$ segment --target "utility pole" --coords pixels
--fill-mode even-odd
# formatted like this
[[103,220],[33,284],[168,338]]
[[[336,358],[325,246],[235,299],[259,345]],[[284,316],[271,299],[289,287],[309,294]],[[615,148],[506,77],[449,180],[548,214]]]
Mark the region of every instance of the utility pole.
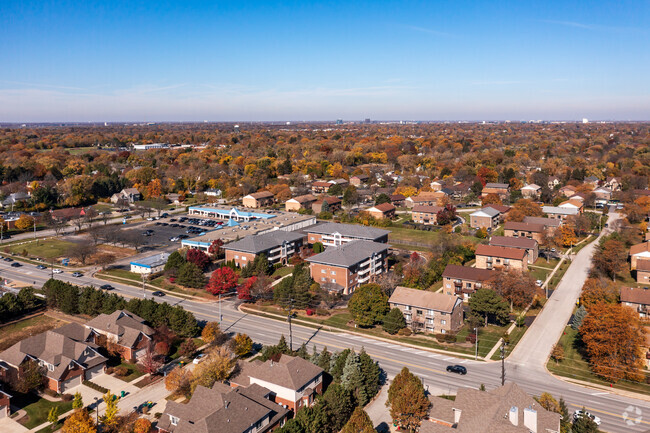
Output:
[[147,298],[146,297],[145,284],[145,275],[142,271],[141,275],[142,277],[142,281],[143,299]]
[[[222,293],[219,293],[218,295],[219,309],[219,324],[221,328],[223,318],[222,313],[222,304],[221,299]],[[226,293],[222,294],[225,295],[235,294],[238,292],[236,290]]]
[[475,360],[477,360],[478,356],[478,328],[476,327],[474,328],[475,334]]
[[35,240],[36,238],[36,218],[34,217],[32,217],[33,223],[33,236]]
[[500,349],[501,367],[501,385],[504,386],[505,384],[505,375],[506,377],[505,370],[505,344],[506,346],[505,340],[502,340],[502,344]]
[[292,311],[294,299],[290,299],[290,306],[287,317],[288,317],[289,329],[290,339],[289,343],[290,351],[293,352],[292,341],[292,327],[291,325]]

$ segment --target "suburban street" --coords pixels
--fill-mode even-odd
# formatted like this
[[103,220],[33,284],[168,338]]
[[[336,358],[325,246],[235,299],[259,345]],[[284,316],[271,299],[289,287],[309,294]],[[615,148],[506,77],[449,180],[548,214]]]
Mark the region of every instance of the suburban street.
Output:
[[[563,397],[567,402],[571,411],[584,407],[602,419],[601,429],[612,433],[641,432],[650,429],[650,409],[641,420],[628,420],[624,413],[633,413],[636,408],[647,408],[650,403],[646,400],[628,397],[599,389],[583,387],[556,378],[548,373],[544,368],[549,352],[558,339],[569,319],[589,267],[595,243],[591,243],[577,254],[567,272],[546,307],[528,331],[505,363],[506,381],[513,381],[535,396],[547,391],[557,398]],[[488,389],[500,386],[501,362],[480,362],[443,353],[414,348],[343,332],[336,332],[304,326],[293,323],[293,345],[294,349],[304,342],[311,351],[314,344],[319,350],[326,345],[330,351],[338,351],[349,348],[359,351],[363,347],[378,362],[391,378],[405,366],[422,379],[425,385],[433,394],[452,393],[459,387],[478,387],[483,383]],[[289,328],[286,322],[246,314],[236,308],[236,300],[230,299],[222,303],[223,327],[226,332],[249,334],[258,343],[275,344],[283,333],[289,341]],[[11,268],[9,263],[0,261],[0,277],[23,281],[40,287],[50,276],[50,270],[39,270],[27,263],[18,268]],[[217,302],[198,302],[167,295],[154,300],[182,306],[186,309],[193,312],[199,320],[219,321],[219,306]],[[107,281],[86,276],[76,278],[67,272],[54,277],[74,284],[100,286]],[[141,288],[110,282],[117,292],[127,297],[143,297]],[[465,365],[469,371],[465,377],[444,371],[447,365],[458,363]],[[611,213],[610,225],[619,216]],[[151,298],[151,291],[147,290],[145,295]]]

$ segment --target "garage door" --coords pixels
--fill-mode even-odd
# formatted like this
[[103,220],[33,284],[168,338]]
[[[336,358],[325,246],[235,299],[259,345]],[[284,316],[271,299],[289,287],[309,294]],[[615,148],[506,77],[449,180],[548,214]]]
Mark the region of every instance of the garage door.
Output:
[[82,375],[79,375],[61,383],[61,393],[64,393],[70,389],[75,387],[81,385],[82,381]]
[[6,406],[0,406],[0,419],[4,418],[5,417],[7,413],[7,409]]
[[138,359],[139,359],[145,356],[147,349],[145,348],[143,349],[137,350],[135,353],[135,358]]
[[96,377],[104,373],[104,365],[102,364],[86,370],[85,374],[86,380],[91,380]]

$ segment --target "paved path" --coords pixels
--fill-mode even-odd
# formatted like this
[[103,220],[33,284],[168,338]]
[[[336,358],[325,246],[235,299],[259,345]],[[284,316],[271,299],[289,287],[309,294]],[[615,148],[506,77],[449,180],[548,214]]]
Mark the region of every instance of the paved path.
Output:
[[[591,265],[591,258],[601,237],[612,232],[611,228],[605,228],[597,239],[583,248],[577,253],[562,279],[543,309],[509,356],[508,362],[528,368],[545,371],[545,366],[553,347],[557,343],[570,319]],[[619,214],[610,212],[609,227],[619,218]]]
[[387,380],[380,390],[376,398],[367,405],[364,409],[369,416],[373,423],[373,426],[380,432],[388,431],[388,428],[392,422],[392,420],[386,405],[388,389],[390,384],[390,380]]

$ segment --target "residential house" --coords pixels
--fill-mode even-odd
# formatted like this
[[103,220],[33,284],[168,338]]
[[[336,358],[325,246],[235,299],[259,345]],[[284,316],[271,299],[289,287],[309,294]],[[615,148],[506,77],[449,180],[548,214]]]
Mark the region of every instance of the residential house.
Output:
[[593,187],[593,188],[597,187],[600,181],[598,177],[592,175],[592,176],[585,177],[583,181],[584,183]]
[[287,408],[295,413],[299,409],[304,406],[311,406],[314,402],[317,395],[323,395],[323,369],[302,358],[282,354],[277,361],[271,360],[264,362],[258,360],[251,362],[241,362],[239,374],[230,379],[230,385],[238,388],[256,385],[270,390],[270,399],[279,405]]
[[[324,211],[333,213],[340,210],[342,204],[341,200],[337,197],[329,196],[325,196],[317,200],[312,203],[312,209],[315,214],[318,214]],[[327,205],[323,206],[326,201]]]
[[274,201],[274,195],[269,191],[261,191],[244,196],[242,200],[242,206],[249,208],[258,208],[271,205]]
[[598,204],[605,205],[612,199],[613,191],[610,189],[606,187],[598,187],[600,188],[596,188],[593,192],[595,195],[595,203]]
[[559,204],[558,207],[563,208],[572,209],[576,209],[580,215],[581,214],[582,214],[584,206],[584,202],[580,200],[572,199],[566,201]]
[[211,389],[198,384],[188,403],[179,403],[175,401],[168,401],[162,414],[156,426],[159,433],[267,433],[283,426],[289,414],[289,410],[273,401],[273,395],[272,391],[262,386],[255,384],[245,387],[233,388],[221,382],[215,382]]
[[500,218],[502,223],[504,220],[505,216],[512,208],[511,206],[496,204],[490,204],[483,207],[487,207],[492,208],[496,210],[500,213]]
[[506,200],[509,198],[510,188],[509,184],[501,183],[486,183],[482,190],[481,197],[485,197],[491,194],[497,195],[501,200]]
[[443,191],[446,191],[447,195],[454,199],[459,200],[463,199],[471,193],[471,185],[468,183],[460,182],[443,189]]
[[435,180],[431,182],[430,183],[430,187],[432,190],[433,191],[440,191],[447,186],[447,183],[443,180]]
[[2,202],[3,207],[13,207],[15,204],[25,202],[31,199],[31,194],[24,192],[18,192],[9,194]]
[[81,385],[84,380],[89,380],[104,373],[106,366],[107,359],[99,353],[97,345],[91,341],[94,337],[92,331],[76,323],[70,324],[26,338],[0,353],[0,379],[4,382],[10,382],[16,378],[23,363],[29,360],[35,361],[45,369],[46,387],[57,393],[64,393],[74,387]]
[[393,204],[389,203],[381,203],[383,204],[376,205],[364,211],[369,214],[369,215],[378,220],[387,219],[391,219],[395,217],[396,208]]
[[62,208],[64,209],[50,210],[50,214],[53,220],[60,221],[67,221],[84,217],[86,214],[85,208]]
[[389,196],[392,204],[395,206],[400,207],[404,206],[405,204],[406,197],[404,195],[400,194],[393,194]]
[[527,251],[523,249],[507,247],[478,244],[475,251],[476,259],[476,267],[480,269],[495,269],[502,268],[506,270],[527,270],[528,262]]
[[350,184],[356,187],[358,187],[368,182],[370,178],[367,174],[360,174],[350,177]]
[[552,176],[548,178],[547,185],[550,190],[554,190],[556,186],[560,185],[560,179],[554,176]]
[[182,203],[181,200],[181,195],[177,193],[170,193],[165,196],[165,197],[170,203],[175,205],[179,205]]
[[310,264],[310,273],[315,282],[328,290],[340,292],[344,295],[348,295],[361,285],[374,281],[375,276],[383,273],[387,270],[388,244],[362,240],[356,240],[336,247],[328,248],[323,252],[306,259]]
[[412,208],[411,213],[412,219],[414,223],[428,225],[433,225],[437,224],[437,214],[444,209],[440,206],[424,205],[416,205]]
[[571,185],[567,185],[565,186],[564,186],[558,190],[559,194],[566,197],[570,197],[576,193],[577,191],[576,187],[575,187]]
[[539,254],[538,243],[535,239],[530,239],[523,237],[492,236],[489,241],[489,245],[516,248],[526,250],[529,264],[534,264],[537,259]]
[[226,244],[222,247],[225,252],[225,260],[228,262],[232,261],[239,267],[244,267],[248,264],[253,262],[256,257],[264,254],[271,265],[278,263],[286,265],[291,257],[300,252],[303,245],[304,237],[301,233],[295,232],[289,232],[281,230],[275,230],[270,232],[248,236],[240,240]]
[[169,257],[170,253],[163,252],[155,255],[140,258],[130,262],[130,269],[132,273],[145,274],[149,275],[158,273],[163,271]]
[[504,235],[510,237],[523,237],[536,240],[540,245],[544,240],[546,230],[545,225],[532,223],[508,221],[504,225]]
[[310,194],[298,196],[290,199],[285,202],[285,211],[298,211],[301,209],[306,209],[308,210],[312,208],[312,204],[318,199],[314,195]]
[[650,284],[650,260],[644,259],[646,260],[638,260],[636,270],[636,282],[642,284]]
[[152,343],[155,331],[150,327],[145,324],[145,320],[134,314],[125,310],[118,310],[110,314],[101,314],[92,319],[83,326],[92,331],[95,336],[95,344],[104,338],[109,342],[114,344],[117,350],[125,360],[135,360],[141,358],[146,352]]
[[454,333],[461,328],[463,321],[463,301],[458,296],[424,290],[420,290],[398,286],[393,292],[388,302],[391,308],[398,308],[402,311],[408,327],[415,331],[421,331],[429,333]]
[[445,269],[442,275],[443,281],[443,292],[449,295],[454,294],[466,300],[486,283],[495,274],[490,270],[466,266],[448,264]]
[[630,249],[630,260],[631,270],[637,270],[637,263],[642,260],[650,260],[650,241],[646,241],[639,244],[633,245]]
[[7,417],[11,414],[11,395],[5,392],[0,390],[0,419]]
[[485,391],[469,388],[459,388],[454,401],[435,396],[428,396],[431,404],[427,418],[422,421],[419,433],[453,433],[457,432],[482,433],[560,433],[560,425],[561,415],[545,409],[532,397],[527,394],[518,386],[514,383],[510,382],[496,389]]
[[317,194],[326,193],[332,185],[332,184],[326,181],[316,181],[312,183],[311,188],[313,193]]
[[524,198],[537,200],[540,196],[541,192],[541,187],[535,184],[530,184],[521,188],[522,197]]
[[552,206],[542,206],[542,212],[549,217],[546,219],[556,220],[562,223],[568,216],[576,216],[580,213],[577,208],[565,206],[566,207]]
[[415,196],[411,196],[405,199],[405,203],[407,208],[412,208],[416,205],[436,205],[440,202],[438,201],[447,195],[442,192],[421,192]]
[[622,189],[622,184],[620,178],[614,177],[608,177],[603,185],[605,187],[609,189],[614,192],[617,191],[621,191]]
[[128,203],[133,203],[142,199],[141,193],[135,188],[124,188],[121,192],[113,194],[109,200],[113,203],[117,203],[121,201]]
[[387,243],[389,231],[372,227],[351,224],[331,223],[318,224],[307,228],[308,236],[308,243],[311,244],[318,242],[322,243],[325,247],[338,246],[356,240],[364,240],[383,243]]
[[646,288],[621,287],[620,297],[620,301],[622,305],[633,308],[638,313],[641,318],[650,318],[650,289]]
[[343,188],[347,187],[349,185],[349,181],[346,179],[342,178],[338,178],[336,179],[330,180],[327,182],[331,185],[339,185]]
[[212,188],[204,191],[204,194],[209,197],[221,197],[222,195],[222,191],[219,189]]
[[499,225],[501,213],[497,210],[491,207],[485,207],[470,214],[470,227],[478,229],[483,228],[487,230],[495,229]]
[[547,232],[552,233],[561,225],[561,220],[552,218],[537,217],[525,216],[523,222],[526,223],[540,224],[544,225]]

